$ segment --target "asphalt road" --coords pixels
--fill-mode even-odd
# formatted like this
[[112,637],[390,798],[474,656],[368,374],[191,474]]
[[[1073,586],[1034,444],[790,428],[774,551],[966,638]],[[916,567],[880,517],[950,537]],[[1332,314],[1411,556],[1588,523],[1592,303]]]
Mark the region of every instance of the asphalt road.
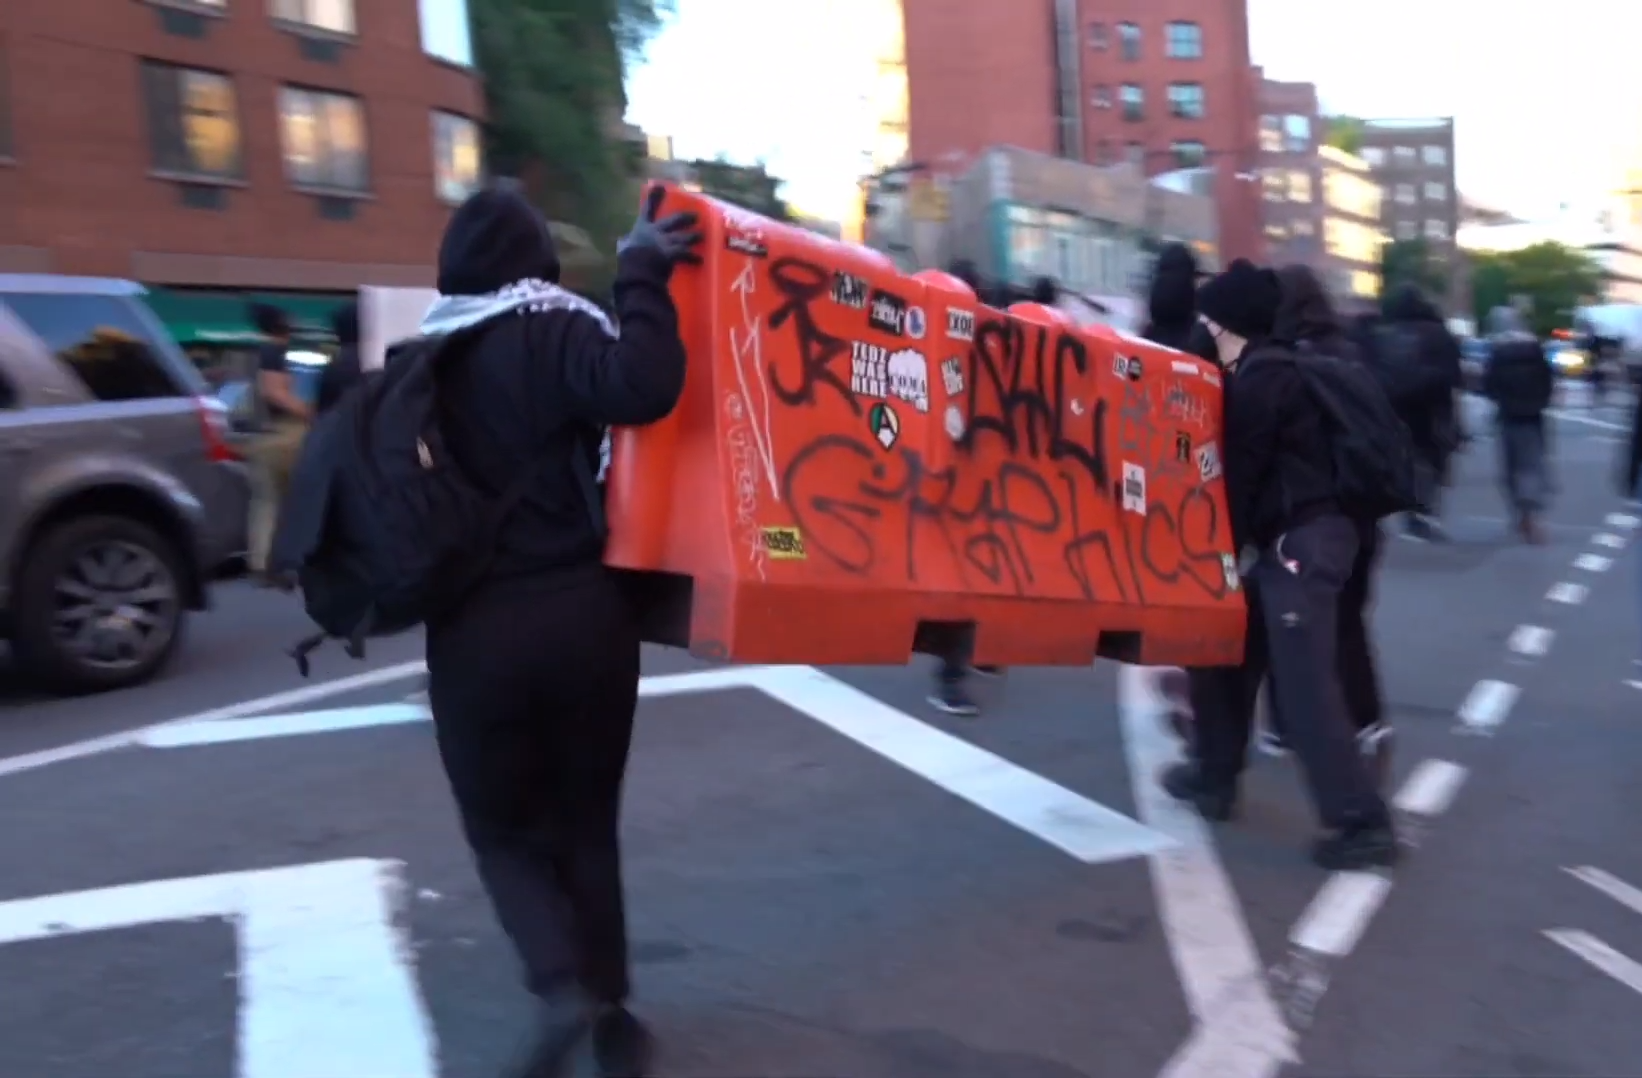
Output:
[[[641,1005],[664,1039],[666,1075],[1011,1078],[1634,1075],[1642,1047],[1642,893],[1642,856],[1628,829],[1642,798],[1631,773],[1642,746],[1642,681],[1635,521],[1609,490],[1620,414],[1580,409],[1558,422],[1559,497],[1547,547],[1525,548],[1507,535],[1485,432],[1464,458],[1445,508],[1454,543],[1391,542],[1377,623],[1414,851],[1393,876],[1327,878],[1301,856],[1313,823],[1289,764],[1265,759],[1250,773],[1243,820],[1212,835],[1156,796],[1149,773],[1170,752],[1137,673],[1102,664],[1091,670],[1018,670],[978,685],[986,710],[979,720],[946,720],[926,707],[924,668],[710,672],[667,652],[650,653],[626,815],[626,853]],[[145,688],[85,701],[43,701],[0,683],[0,1075],[54,1078],[116,1073],[125,1078],[485,1078],[506,1060],[528,1025],[528,1007],[458,836],[416,690],[416,640],[392,641],[362,665],[328,655],[315,682],[378,671],[379,681],[324,697],[265,699],[306,689],[281,650],[305,631],[291,600],[231,584],[167,677]],[[142,729],[205,712],[206,722]]]

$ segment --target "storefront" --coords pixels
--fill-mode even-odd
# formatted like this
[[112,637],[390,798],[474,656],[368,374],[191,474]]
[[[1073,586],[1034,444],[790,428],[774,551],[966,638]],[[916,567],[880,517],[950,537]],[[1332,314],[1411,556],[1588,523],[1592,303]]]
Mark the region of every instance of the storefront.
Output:
[[331,325],[334,312],[355,298],[353,293],[304,293],[152,288],[146,298],[153,311],[182,348],[214,385],[247,378],[254,362],[255,351],[262,339],[254,324],[251,311],[254,304],[267,304],[281,309],[289,316],[293,329],[292,347],[299,363],[310,356],[321,363],[334,351],[335,340]]

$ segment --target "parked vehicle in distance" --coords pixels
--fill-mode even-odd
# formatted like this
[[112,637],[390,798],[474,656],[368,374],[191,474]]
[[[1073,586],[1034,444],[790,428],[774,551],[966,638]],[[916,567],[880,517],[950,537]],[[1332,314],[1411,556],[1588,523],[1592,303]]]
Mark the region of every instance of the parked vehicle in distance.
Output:
[[23,672],[61,691],[91,693],[145,681],[168,661],[181,641],[187,612],[208,606],[210,574],[242,545],[250,485],[244,462],[228,440],[227,412],[142,301],[143,288],[127,281],[42,275],[0,275],[0,628]]

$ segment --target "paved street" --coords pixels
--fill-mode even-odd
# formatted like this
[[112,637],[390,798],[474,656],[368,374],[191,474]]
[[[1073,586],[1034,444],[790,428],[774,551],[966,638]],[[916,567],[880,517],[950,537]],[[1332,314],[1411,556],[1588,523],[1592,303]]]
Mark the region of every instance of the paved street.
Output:
[[[1173,752],[1135,670],[1021,670],[977,684],[986,709],[980,720],[946,720],[924,706],[924,669],[707,670],[668,652],[649,654],[625,828],[641,1007],[664,1038],[666,1075],[891,1078],[1232,1078],[1626,1074],[1642,1051],[1642,856],[1628,829],[1642,803],[1634,772],[1642,747],[1637,551],[1638,521],[1610,489],[1622,413],[1572,398],[1557,421],[1559,497],[1547,547],[1526,548],[1508,537],[1484,422],[1444,507],[1455,543],[1390,542],[1377,617],[1387,692],[1400,733],[1396,784],[1415,851],[1394,876],[1325,877],[1301,855],[1313,824],[1289,764],[1263,759],[1250,775],[1242,821],[1213,833],[1158,795],[1149,776]],[[0,1047],[0,1076],[149,1078],[487,1078],[519,1043],[529,1011],[458,837],[419,700],[414,639],[376,648],[368,668],[327,653],[313,680],[354,677],[352,689],[319,696],[281,653],[305,628],[290,599],[231,584],[195,630],[175,671],[147,688],[88,701],[41,701],[0,680]]]

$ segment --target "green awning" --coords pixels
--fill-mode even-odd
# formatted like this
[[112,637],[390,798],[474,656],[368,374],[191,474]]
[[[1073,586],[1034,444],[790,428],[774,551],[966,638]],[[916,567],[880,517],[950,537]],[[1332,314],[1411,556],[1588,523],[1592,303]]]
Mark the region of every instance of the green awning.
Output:
[[291,318],[295,337],[302,339],[331,338],[331,317],[338,308],[355,298],[353,293],[292,293],[189,290],[153,288],[146,297],[148,304],[179,344],[254,344],[261,339],[251,320],[249,308],[252,303],[266,303],[283,309]]

